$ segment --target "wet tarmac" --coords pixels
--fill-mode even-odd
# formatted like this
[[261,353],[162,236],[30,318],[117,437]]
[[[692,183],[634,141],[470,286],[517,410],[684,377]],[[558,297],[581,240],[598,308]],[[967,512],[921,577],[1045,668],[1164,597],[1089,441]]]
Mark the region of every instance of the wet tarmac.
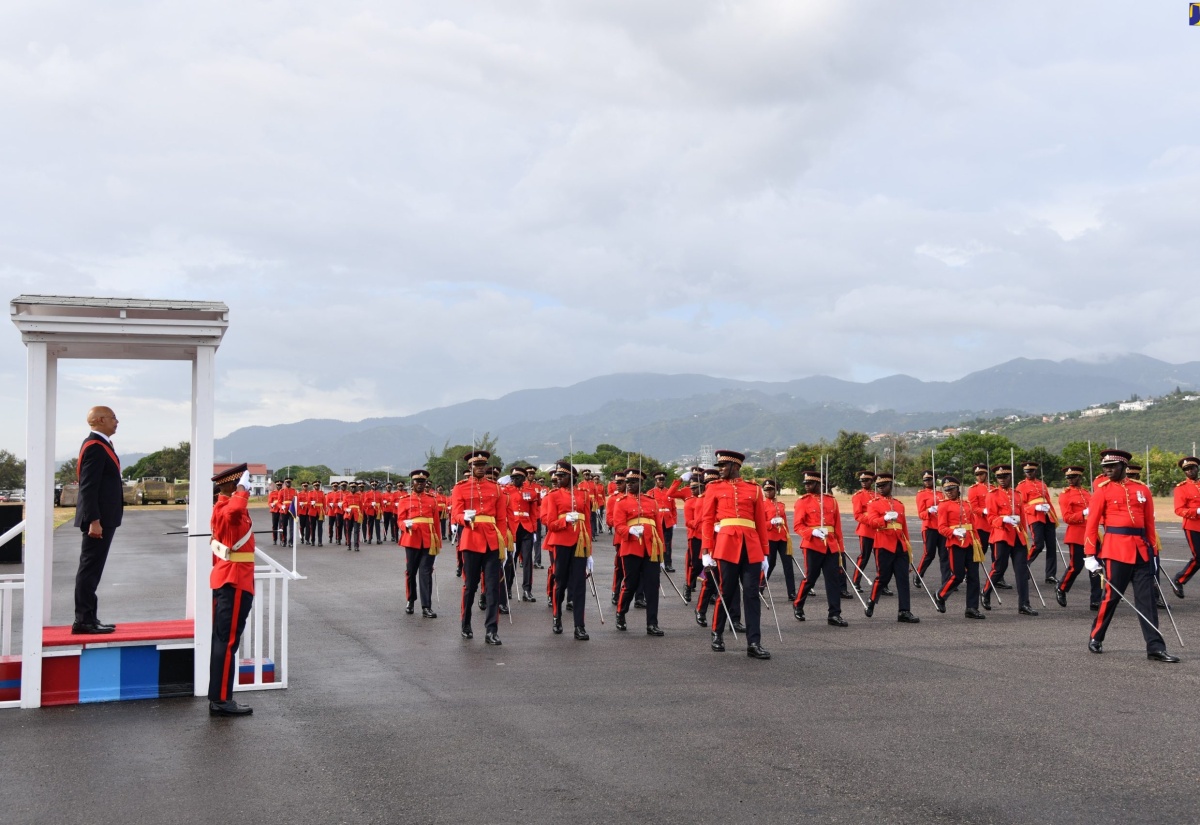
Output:
[[[1120,607],[1100,657],[1085,650],[1092,616],[1080,582],[1065,609],[1050,601],[1039,617],[1019,617],[1012,597],[981,622],[965,620],[961,594],[941,616],[921,590],[912,595],[919,626],[896,624],[894,600],[884,600],[869,621],[856,600],[843,605],[849,628],[826,626],[820,584],[802,625],[792,618],[778,573],[772,581],[784,642],[766,613],[762,643],[775,655],[770,662],[751,661],[728,633],[726,654],[710,653],[707,634],[665,583],[660,638],[646,637],[641,611],[630,611],[628,633],[617,633],[604,589],[611,574],[611,548],[597,550],[605,626],[589,601],[587,643],[552,634],[546,603],[514,603],[511,627],[502,616],[502,648],[484,646],[480,613],[473,642],[458,636],[458,585],[450,552],[439,558],[437,620],[403,614],[402,552],[393,546],[364,546],[358,554],[327,546],[299,550],[299,570],[309,578],[291,586],[291,686],[285,691],[238,694],[256,710],[248,719],[209,718],[205,700],[176,699],[0,711],[0,735],[7,761],[0,787],[0,822],[532,823],[557,822],[1103,823],[1118,822],[1193,823],[1200,820],[1194,789],[1200,762],[1200,734],[1189,720],[1200,683],[1200,657],[1179,646],[1164,615],[1168,647],[1185,658],[1178,666],[1149,663],[1133,612]],[[101,618],[114,622],[183,616],[184,541],[161,534],[180,525],[181,512],[131,511],[116,540],[100,593]],[[57,532],[53,621],[69,623],[77,536],[68,525]],[[1182,602],[1170,599],[1185,639],[1200,647],[1200,587]],[[1186,553],[1177,526],[1170,525],[1164,556],[1181,560]],[[535,593],[543,592],[544,571],[537,570]],[[273,555],[290,566],[290,549]]]

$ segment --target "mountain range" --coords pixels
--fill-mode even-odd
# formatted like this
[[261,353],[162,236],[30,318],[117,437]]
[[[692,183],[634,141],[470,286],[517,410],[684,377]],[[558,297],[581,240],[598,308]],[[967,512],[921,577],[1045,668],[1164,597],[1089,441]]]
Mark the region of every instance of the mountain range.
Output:
[[747,381],[690,374],[671,375],[631,373],[600,376],[565,387],[520,390],[496,399],[479,399],[404,416],[349,422],[321,419],[239,429],[216,441],[217,457],[264,462],[270,467],[325,464],[336,471],[393,468],[397,473],[420,465],[430,449],[439,454],[446,442],[465,444],[486,431],[498,439],[498,450],[504,458],[547,462],[568,453],[568,444],[589,452],[599,443],[611,443],[667,460],[697,452],[703,443],[752,450],[835,437],[839,429],[873,432],[904,431],[1011,413],[1048,413],[1080,409],[1091,405],[1200,387],[1200,362],[1173,364],[1133,353],[1096,361],[1015,359],[948,382],[927,382],[902,374],[859,383],[819,375],[782,382]]

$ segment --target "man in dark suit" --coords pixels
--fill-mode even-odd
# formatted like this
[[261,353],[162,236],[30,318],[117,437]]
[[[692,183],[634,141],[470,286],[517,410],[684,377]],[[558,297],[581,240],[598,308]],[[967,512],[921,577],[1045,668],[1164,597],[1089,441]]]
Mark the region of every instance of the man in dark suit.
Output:
[[106,634],[115,631],[115,625],[100,623],[97,614],[97,590],[116,528],[121,524],[124,504],[120,462],[112,446],[111,437],[117,430],[118,420],[110,407],[96,406],[89,410],[87,420],[91,431],[81,446],[77,467],[79,485],[77,510],[74,524],[82,531],[82,545],[75,590],[75,617],[71,633],[80,634]]

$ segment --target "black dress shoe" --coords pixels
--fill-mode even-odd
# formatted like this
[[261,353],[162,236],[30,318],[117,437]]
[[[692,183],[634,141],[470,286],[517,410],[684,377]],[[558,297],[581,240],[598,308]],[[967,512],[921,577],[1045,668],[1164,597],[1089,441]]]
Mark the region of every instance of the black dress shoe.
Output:
[[526,602],[534,602],[537,600],[533,597],[531,591],[526,590],[521,593],[521,601]]
[[481,594],[478,605],[478,610],[482,611],[486,609],[486,597]]
[[500,646],[502,643],[496,632],[488,632],[485,636],[485,640],[486,644],[494,646]]
[[669,565],[664,565],[663,569],[668,572],[675,572],[675,568],[673,566]]
[[713,633],[711,639],[710,647],[715,652],[725,652],[725,645],[721,634]]
[[463,638],[468,639],[473,639],[473,631],[469,628],[463,630],[461,630],[461,634]]
[[555,635],[559,635],[563,632],[563,628],[562,623],[560,618],[556,617],[552,620],[552,631]]
[[1039,615],[1038,611],[1034,610],[1031,606],[1027,605],[1020,605],[1018,612],[1021,615],[1035,616]]
[[1054,576],[1047,576],[1044,583],[1058,585],[1058,579]]
[[806,621],[806,617],[802,608],[794,608],[794,616],[796,620],[802,622]]
[[430,608],[422,608],[422,617],[428,619],[432,619],[437,618],[437,613]]
[[646,609],[647,604],[644,599],[635,599],[634,604],[634,609]]
[[410,615],[414,613],[415,607],[415,602],[410,600],[407,604],[404,612]]
[[591,639],[585,628],[581,627],[574,627],[574,640],[585,641]]
[[112,631],[116,629],[116,624],[106,623],[101,621],[97,619],[95,623],[100,627],[108,630]]
[[620,631],[627,631],[627,624],[625,614],[618,612],[616,620],[616,629]]
[[922,581],[918,575],[914,574],[912,583],[914,587],[922,587]]
[[573,611],[574,604],[572,599],[568,598],[566,605],[566,609],[569,611]]
[[1089,609],[1094,612],[1098,612],[1100,606],[1100,602],[1090,602]]
[[113,633],[116,627],[112,626],[103,625],[94,622],[84,623],[75,622],[72,626],[71,633],[79,635],[100,635]]
[[535,562],[533,566],[536,569],[544,569],[544,567],[541,563],[537,563]]
[[1166,610],[1166,605],[1161,596],[1156,598],[1155,605],[1157,609],[1162,610]]
[[946,613],[946,603],[945,599],[939,596],[935,596],[935,604],[937,612],[942,614]]
[[1095,639],[1090,639],[1088,645],[1089,651],[1095,654],[1102,654],[1102,641]]
[[1182,585],[1174,578],[1172,577],[1168,579],[1171,588],[1175,596],[1180,599],[1184,599],[1184,591]]
[[746,626],[737,620],[733,620],[732,625],[734,631],[738,633],[746,633]]
[[843,617],[839,615],[829,616],[827,620],[827,624],[837,627],[848,627],[848,622]]
[[1002,580],[998,580],[994,582],[996,589],[1003,589],[1010,590],[1014,587]]
[[893,596],[896,594],[891,589],[887,587],[883,587],[881,590],[881,596]]
[[847,590],[843,589],[841,593],[839,594],[840,598],[845,599],[849,599],[854,596]]
[[498,611],[500,614],[507,615],[510,613],[509,608],[506,604],[500,604],[498,607]]
[[874,609],[876,604],[874,600],[869,600],[865,609],[865,615],[869,618],[873,616]]
[[249,706],[239,704],[231,699],[224,702],[209,701],[209,711],[211,716],[243,716],[253,714],[253,709]]
[[705,614],[698,611],[695,614],[695,618],[696,622],[699,626],[703,627],[707,625],[707,619]]
[[1165,650],[1148,652],[1147,656],[1149,660],[1157,661],[1167,663],[1177,663],[1181,661],[1179,657],[1174,656],[1170,654]]
[[914,615],[909,611],[901,611],[898,615],[897,621],[901,623],[919,623],[920,619]]
[[656,625],[648,625],[646,629],[646,634],[650,636],[660,637],[665,635],[663,631]]
[[971,619],[975,619],[979,620],[986,619],[985,615],[977,609],[969,608],[965,612],[965,617]]
[[613,605],[617,605],[618,603],[618,594],[614,593],[613,593],[611,597],[611,604]]
[[767,651],[758,643],[748,645],[747,652],[747,656],[751,658],[766,660],[771,659],[771,654]]
[[1055,587],[1055,597],[1056,601],[1060,606],[1065,608],[1067,605],[1067,595],[1061,588]]
[[990,592],[988,592],[983,594],[981,600],[981,604],[984,610],[990,611],[992,609]]

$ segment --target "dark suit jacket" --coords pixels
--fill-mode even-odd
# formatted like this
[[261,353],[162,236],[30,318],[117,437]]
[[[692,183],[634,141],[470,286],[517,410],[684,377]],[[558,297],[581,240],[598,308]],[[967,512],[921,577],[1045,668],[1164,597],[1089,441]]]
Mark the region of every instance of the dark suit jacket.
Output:
[[84,529],[94,520],[99,519],[104,530],[114,529],[121,524],[123,512],[123,488],[120,465],[110,445],[101,437],[92,432],[82,444],[79,461],[79,484],[77,509],[74,525]]

